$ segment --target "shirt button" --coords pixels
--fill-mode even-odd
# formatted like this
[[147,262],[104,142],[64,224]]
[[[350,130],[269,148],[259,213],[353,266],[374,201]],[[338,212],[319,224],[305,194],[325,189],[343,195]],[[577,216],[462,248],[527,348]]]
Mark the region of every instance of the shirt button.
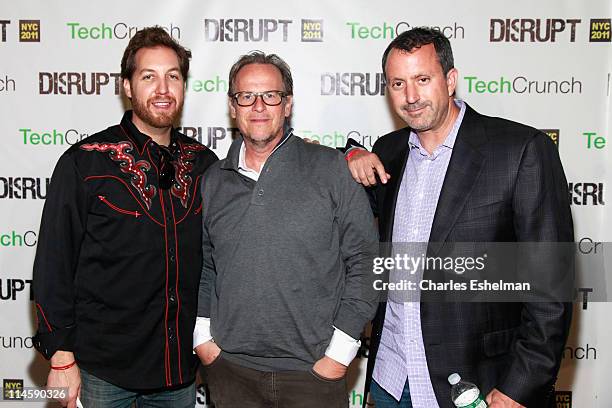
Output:
[[175,261],[175,256],[173,255],[170,256],[170,261],[173,262]]
[[264,190],[262,189],[260,189],[257,194],[259,196],[263,196],[264,194]]
[[174,294],[171,294],[169,297],[170,302],[174,303],[176,300],[176,298]]
[[169,250],[169,251],[172,255],[174,252],[174,248],[171,247]]

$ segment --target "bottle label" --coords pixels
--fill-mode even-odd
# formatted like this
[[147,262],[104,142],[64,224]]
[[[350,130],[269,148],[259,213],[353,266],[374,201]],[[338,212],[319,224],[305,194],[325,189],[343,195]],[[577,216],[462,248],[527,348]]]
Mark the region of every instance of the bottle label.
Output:
[[466,405],[457,405],[457,407],[462,408],[487,408],[488,406],[485,401],[483,395],[479,395],[477,399]]

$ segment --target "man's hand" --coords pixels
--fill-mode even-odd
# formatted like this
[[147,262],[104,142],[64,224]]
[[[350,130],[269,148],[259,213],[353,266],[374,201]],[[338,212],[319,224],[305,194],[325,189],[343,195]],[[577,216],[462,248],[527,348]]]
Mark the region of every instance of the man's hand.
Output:
[[211,364],[217,359],[221,352],[221,349],[217,346],[215,342],[212,340],[199,345],[195,349],[195,351],[204,366],[207,366]]
[[386,171],[378,156],[363,149],[360,149],[354,152],[352,150],[349,154],[348,165],[351,174],[355,181],[365,186],[373,186],[377,184],[376,177],[377,174],[383,184],[386,184],[390,176]]
[[500,391],[495,388],[486,396],[485,400],[490,408],[525,408],[524,406],[516,402],[506,395]]
[[[59,370],[51,369],[48,376],[47,383],[48,388],[68,388],[68,395],[63,399],[57,401],[63,406],[67,406],[67,408],[76,408],[76,401],[78,396],[80,396],[81,381],[80,370],[76,364],[69,368],[64,370]],[[51,366],[60,367],[68,365],[75,361],[73,353],[65,351],[58,351],[51,357]]]
[[344,377],[347,371],[347,367],[331,358],[326,356],[315,362],[315,363],[312,369],[316,374],[325,379],[334,380]]

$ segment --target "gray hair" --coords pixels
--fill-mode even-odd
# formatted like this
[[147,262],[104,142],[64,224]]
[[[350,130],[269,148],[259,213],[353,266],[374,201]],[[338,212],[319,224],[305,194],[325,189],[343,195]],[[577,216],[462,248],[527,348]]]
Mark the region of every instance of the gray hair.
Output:
[[261,51],[256,50],[242,56],[232,65],[229,75],[229,83],[228,96],[232,97],[235,92],[235,79],[239,71],[245,66],[251,64],[269,64],[278,68],[281,74],[284,87],[284,91],[286,95],[293,95],[293,82],[290,69],[287,63],[276,54],[269,54],[267,55]]

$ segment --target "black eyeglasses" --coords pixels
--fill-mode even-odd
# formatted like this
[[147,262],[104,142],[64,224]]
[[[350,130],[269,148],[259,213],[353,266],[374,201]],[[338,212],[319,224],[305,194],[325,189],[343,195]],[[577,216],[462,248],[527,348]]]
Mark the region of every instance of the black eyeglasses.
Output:
[[256,92],[238,92],[233,95],[234,99],[239,106],[244,107],[252,106],[256,101],[259,96],[262,100],[267,106],[276,106],[280,104],[286,95],[286,93],[282,91],[270,90],[272,91]]
[[173,184],[175,180],[175,169],[172,163],[174,159],[169,149],[163,146],[159,146],[160,158],[158,170],[159,170],[159,187],[164,190],[170,189]]

